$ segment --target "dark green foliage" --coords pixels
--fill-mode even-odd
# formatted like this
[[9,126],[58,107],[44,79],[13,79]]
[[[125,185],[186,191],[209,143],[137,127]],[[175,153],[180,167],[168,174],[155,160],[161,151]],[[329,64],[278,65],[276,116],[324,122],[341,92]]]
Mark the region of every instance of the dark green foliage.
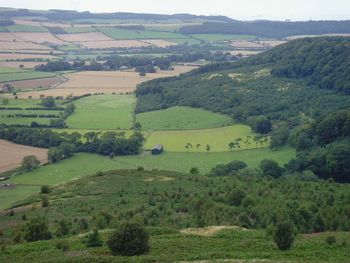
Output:
[[336,32],[349,33],[350,21],[321,21],[293,22],[271,21],[252,21],[246,22],[237,20],[226,23],[207,22],[202,25],[198,25],[186,26],[180,29],[180,32],[186,34],[243,34],[254,35],[262,37],[281,38],[293,35],[314,35],[332,33]]
[[39,167],[40,163],[36,156],[32,155],[31,156],[27,156],[23,158],[22,163],[22,169],[27,170],[25,171],[30,171],[35,169]]
[[93,232],[88,234],[86,242],[86,246],[89,247],[101,247],[102,245],[103,244],[101,240],[97,229],[94,229]]
[[50,186],[46,185],[42,185],[41,188],[41,193],[44,194],[49,194],[51,191]]
[[325,240],[326,244],[327,244],[331,246],[335,244],[336,242],[336,237],[334,236],[327,236]]
[[149,245],[149,236],[144,227],[135,223],[125,223],[120,226],[120,228],[111,235],[106,243],[114,255],[132,256],[137,255],[147,254],[150,248]]
[[277,178],[281,176],[283,172],[283,170],[276,161],[267,159],[263,159],[265,160],[262,160],[259,166],[263,174],[263,175],[270,176]]
[[247,119],[247,123],[252,127],[253,131],[257,132],[258,133],[265,134],[269,133],[272,129],[272,124],[270,120],[269,120],[264,116],[257,116],[255,117],[251,117]]
[[234,189],[236,190],[233,190],[229,193],[227,198],[230,205],[236,206],[240,206],[243,200],[246,196],[246,194],[243,190],[239,189]]
[[45,107],[52,108],[56,106],[56,105],[55,101],[53,97],[47,97],[43,99],[42,98],[41,105]]
[[291,248],[295,238],[294,229],[293,225],[289,222],[281,222],[277,224],[274,234],[274,240],[278,248],[283,251],[288,250]]
[[55,235],[58,237],[63,237],[69,234],[71,229],[71,227],[72,223],[65,219],[62,219],[58,221],[56,228]]
[[56,240],[55,247],[55,248],[63,251],[64,252],[68,251],[69,249],[69,243],[65,240],[58,240],[57,242]]
[[52,235],[49,229],[47,220],[43,217],[37,217],[32,219],[24,225],[23,230],[23,237],[26,241],[31,242],[40,240],[44,240],[51,239]]
[[242,161],[233,161],[227,164],[219,164],[211,170],[210,175],[217,176],[221,176],[232,175],[236,174],[239,170],[246,168],[248,166]]
[[49,207],[50,203],[48,197],[49,196],[43,195],[42,198],[42,206],[43,208],[48,207]]
[[196,167],[192,167],[190,170],[190,174],[195,175],[199,174],[199,169]]

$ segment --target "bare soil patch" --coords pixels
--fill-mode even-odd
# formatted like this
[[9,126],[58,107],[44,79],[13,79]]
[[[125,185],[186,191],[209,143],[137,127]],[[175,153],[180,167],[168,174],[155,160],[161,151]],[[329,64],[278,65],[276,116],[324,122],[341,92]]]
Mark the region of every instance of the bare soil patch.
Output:
[[41,44],[42,43],[48,43],[58,45],[68,44],[67,43],[57,38],[53,35],[51,33],[45,32],[19,32],[21,33],[16,33],[17,38],[21,39],[24,41],[37,43]]
[[43,164],[48,162],[47,156],[48,150],[46,149],[39,148],[21,145],[15,144],[4,140],[0,140],[0,172],[3,172],[14,169],[20,166],[22,161],[24,157],[30,155],[35,155]]
[[199,228],[189,228],[181,230],[179,231],[183,234],[186,234],[202,236],[212,236],[223,230],[228,229],[232,229],[247,230],[247,229],[237,226],[207,226],[209,227]]
[[177,45],[177,43],[170,42],[165,40],[157,39],[155,40],[141,40],[144,42],[148,44],[153,45],[159,47],[168,47],[173,45]]
[[[61,77],[58,76],[54,77],[44,78],[27,80],[19,81],[6,82],[15,88],[24,90],[27,89],[36,89],[40,88],[45,89],[50,88],[55,85],[57,85],[64,82],[64,79]],[[3,83],[1,84],[5,84],[7,83]]]

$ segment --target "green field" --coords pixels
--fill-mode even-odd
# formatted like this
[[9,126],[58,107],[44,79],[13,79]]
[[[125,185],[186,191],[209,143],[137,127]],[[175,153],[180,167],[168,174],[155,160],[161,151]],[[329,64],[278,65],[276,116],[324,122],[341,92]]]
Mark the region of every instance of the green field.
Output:
[[75,102],[76,110],[74,114],[69,117],[66,121],[69,128],[78,129],[100,129],[104,130],[109,129],[130,129],[132,126],[134,105],[136,102],[134,95],[102,95],[98,96],[92,96],[81,99]]
[[11,32],[47,32],[48,30],[46,28],[38,26],[25,25],[21,25],[17,24],[16,25],[5,27]]
[[[8,104],[4,104],[4,98],[3,100],[1,97],[0,99],[0,107],[13,108],[27,108],[36,107],[40,107],[41,100],[39,99],[5,99],[6,102],[7,100]],[[60,104],[60,100],[56,100],[56,104]]]
[[23,200],[29,196],[33,195],[34,193],[38,193],[40,189],[40,186],[22,185],[17,185],[15,188],[10,190],[6,189],[0,189],[0,196],[1,200],[0,207],[0,211],[4,209],[9,207],[16,202],[22,201]]
[[139,31],[135,30],[120,29],[116,28],[106,27],[99,27],[98,30],[110,37],[117,40],[130,39],[182,39],[182,38],[186,39],[186,36],[183,35],[178,33],[160,31],[142,30]]
[[10,73],[6,73],[0,74],[0,82],[14,81],[31,79],[42,78],[55,76],[58,74],[54,72],[50,72],[30,71],[24,71],[22,72]]
[[228,116],[223,115],[211,112],[206,110],[193,108],[189,107],[184,107],[178,106],[168,109],[155,111],[142,113],[136,115],[136,121],[141,123],[143,130],[173,130],[196,129],[200,129],[213,128],[225,126],[233,123],[233,120]]
[[97,30],[93,27],[67,27],[62,29],[67,33],[71,34],[76,33],[81,33],[96,32]]
[[[256,148],[256,145],[253,139],[256,135],[249,126],[239,124],[220,128],[200,130],[163,131],[158,131],[152,132],[144,147],[146,149],[150,149],[157,144],[163,144],[165,151],[178,152],[185,152],[189,150],[185,148],[186,143],[191,143],[193,147],[188,151],[195,152],[206,152],[206,145],[210,145],[211,149],[210,152],[216,152],[229,151],[228,143],[236,141],[235,140],[241,137],[240,149],[249,149]],[[249,143],[245,143],[247,136],[250,136]],[[194,146],[201,144],[198,149]],[[266,147],[267,143],[262,146]],[[261,147],[260,143],[258,146]]]
[[[5,67],[1,67],[0,65],[0,74],[13,73],[19,72],[23,72],[24,71],[15,68]],[[0,77],[1,79],[1,74]]]
[[250,35],[239,35],[213,34],[196,34],[190,36],[192,37],[199,40],[211,42],[225,41],[230,40],[254,40],[258,37]]

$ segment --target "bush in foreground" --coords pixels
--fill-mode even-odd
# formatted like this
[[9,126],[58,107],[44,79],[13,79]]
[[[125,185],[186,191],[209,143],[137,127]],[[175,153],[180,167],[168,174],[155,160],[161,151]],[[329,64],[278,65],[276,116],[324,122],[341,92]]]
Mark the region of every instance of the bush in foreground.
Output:
[[134,223],[125,223],[108,238],[107,244],[111,251],[113,255],[131,256],[144,254],[148,252],[150,248],[149,245],[149,236],[145,229],[141,225]]
[[46,219],[42,217],[38,217],[32,219],[27,223],[24,225],[23,230],[23,238],[27,241],[29,242],[41,240],[47,240],[52,238],[52,234],[49,230],[48,223]]
[[282,222],[277,224],[274,234],[274,240],[280,250],[284,250],[282,251],[288,250],[291,248],[295,238],[293,225],[289,222]]

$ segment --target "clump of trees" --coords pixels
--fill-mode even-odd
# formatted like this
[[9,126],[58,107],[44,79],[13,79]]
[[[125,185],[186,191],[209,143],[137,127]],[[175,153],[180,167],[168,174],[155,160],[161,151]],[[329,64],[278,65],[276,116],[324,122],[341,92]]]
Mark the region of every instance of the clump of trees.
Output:
[[35,169],[39,167],[40,163],[36,156],[32,155],[28,156],[25,156],[22,161],[22,166],[21,164],[22,169],[26,171],[30,171]]
[[50,232],[47,219],[43,217],[37,217],[28,221],[23,227],[23,237],[26,241],[31,242],[41,240],[47,240],[52,238],[52,233]]
[[236,161],[232,161],[227,164],[219,164],[212,168],[210,172],[210,175],[215,176],[220,176],[235,175],[238,171],[247,167],[246,163],[242,161],[240,161],[234,160]]
[[140,225],[136,223],[124,223],[112,234],[110,236],[107,242],[108,246],[114,255],[131,256],[140,255],[148,253],[150,248],[149,243],[149,236],[146,230]]

